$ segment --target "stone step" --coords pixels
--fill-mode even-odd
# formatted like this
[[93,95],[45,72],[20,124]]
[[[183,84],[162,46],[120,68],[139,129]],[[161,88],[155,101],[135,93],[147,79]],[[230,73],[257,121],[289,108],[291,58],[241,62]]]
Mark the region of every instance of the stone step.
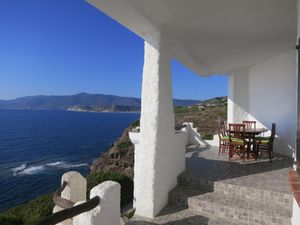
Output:
[[183,209],[186,208],[188,208],[188,198],[191,197],[200,195],[206,193],[211,192],[211,190],[201,189],[203,190],[195,189],[190,189],[189,186],[180,185],[180,186],[175,187],[174,189],[169,192],[169,196],[168,200],[169,204],[170,204]]
[[185,172],[181,174],[180,174],[177,179],[178,183],[178,186],[186,186],[190,188],[191,189],[196,189],[203,190],[201,189],[213,190],[214,181],[208,178],[198,177],[193,175],[186,172]]
[[214,183],[214,192],[217,192],[225,194],[227,196],[236,196],[250,200],[255,200],[267,203],[274,205],[277,205],[285,207],[292,209],[293,199],[293,197],[291,193],[287,193],[265,190],[267,189],[260,189],[251,187],[243,186],[236,185],[222,181],[217,181],[215,182]]
[[242,197],[236,196],[228,196],[221,193],[215,192],[211,192],[188,198],[188,205],[189,209],[198,211],[198,212],[210,215],[210,218],[214,216],[227,219],[231,219],[239,221],[242,223],[249,223],[271,225],[280,224],[285,225],[289,225],[291,220],[292,212],[289,208],[265,203],[264,202],[249,200]]
[[[189,189],[202,190],[204,189],[210,192],[214,191],[223,193],[229,196],[238,196],[243,197],[247,199],[254,200],[258,200],[264,202],[278,205],[285,206],[292,208],[293,202],[293,196],[290,192],[286,192],[270,190],[259,186],[251,186],[248,182],[254,182],[250,179],[238,184],[234,184],[236,183],[235,179],[231,179],[218,181],[213,181],[208,177],[203,178],[199,176],[194,176],[188,173],[181,173],[178,178],[178,186],[185,186]],[[278,188],[274,188],[275,190]]]
[[160,215],[153,219],[148,219],[139,217],[135,217],[132,219],[126,222],[126,225],[156,225],[160,224],[169,225],[255,225],[255,223],[245,222],[241,222],[237,220],[223,218],[215,217],[210,217],[209,215],[198,212],[193,210],[185,209],[179,210],[174,208],[174,206],[169,206],[173,210],[168,209],[164,209]]

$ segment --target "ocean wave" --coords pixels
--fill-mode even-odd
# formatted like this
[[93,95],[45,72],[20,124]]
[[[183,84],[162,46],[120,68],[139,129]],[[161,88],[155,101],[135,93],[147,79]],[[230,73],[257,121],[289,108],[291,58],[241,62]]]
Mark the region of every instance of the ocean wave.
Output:
[[[14,176],[23,175],[30,175],[37,174],[44,170],[45,168],[45,166],[44,165],[34,166],[27,167],[27,165],[24,167],[25,164],[21,165],[21,166],[14,169],[12,170],[16,170],[14,172]],[[20,168],[17,170],[15,169]]]
[[86,166],[88,165],[87,163],[75,164],[71,164],[64,161],[57,161],[59,162],[50,163],[46,164],[46,166],[53,167],[63,168],[67,169],[70,168],[74,168]]
[[19,166],[13,169],[12,170],[15,177],[19,172],[20,172],[24,170],[27,166],[27,164],[23,164]]
[[87,163],[76,164],[72,164],[64,161],[56,161],[58,162],[49,163],[42,165],[35,165],[23,164],[17,167],[12,169],[13,173],[14,176],[29,175],[37,174],[50,167],[54,168],[67,169],[76,168],[85,166],[89,166],[88,165]]

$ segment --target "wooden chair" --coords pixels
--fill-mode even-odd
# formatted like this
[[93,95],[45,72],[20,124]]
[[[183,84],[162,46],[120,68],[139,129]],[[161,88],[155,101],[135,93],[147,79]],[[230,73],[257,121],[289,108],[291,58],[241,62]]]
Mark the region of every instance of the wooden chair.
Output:
[[245,129],[246,125],[244,124],[230,124],[228,125],[229,129],[229,140],[230,144],[229,151],[229,160],[232,158],[234,153],[238,154],[244,161],[245,159],[245,154],[247,143],[247,142],[245,139]]
[[[249,158],[249,151],[251,150],[251,146],[255,144],[254,141],[254,137],[251,135],[249,135],[245,134],[245,139],[246,139],[248,144],[247,148],[248,148],[247,154],[247,158]],[[244,123],[246,127],[246,129],[256,129],[256,121],[242,121],[243,125]]]
[[219,155],[226,152],[226,150],[229,150],[230,145],[228,133],[227,135],[227,126],[225,122],[223,121],[219,121],[219,125],[217,133],[218,133],[219,139]]
[[256,129],[256,121],[242,121],[243,125],[244,123],[246,127],[246,129],[252,129],[250,128],[255,129]]
[[264,152],[268,152],[270,160],[270,162],[272,162],[273,154],[273,144],[276,132],[276,124],[272,122],[271,135],[270,137],[257,137],[255,141],[256,147],[256,153],[258,157],[259,152],[263,153]]

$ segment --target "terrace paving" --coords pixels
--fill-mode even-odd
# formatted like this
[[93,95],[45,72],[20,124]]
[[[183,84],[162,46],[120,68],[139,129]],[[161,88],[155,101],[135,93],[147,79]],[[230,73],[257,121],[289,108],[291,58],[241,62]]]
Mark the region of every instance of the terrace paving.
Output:
[[206,224],[215,225],[220,224],[224,225],[231,224],[246,224],[250,225],[255,224],[290,224],[290,219],[292,212],[292,196],[288,182],[288,171],[292,166],[292,158],[282,155],[274,154],[273,162],[269,162],[268,156],[262,156],[256,162],[252,157],[244,162],[237,157],[232,160],[228,161],[228,154],[224,154],[218,155],[218,149],[215,147],[207,147],[191,146],[187,148],[186,159],[186,171],[178,176],[178,186],[170,192],[169,199],[169,203],[156,218],[152,220],[140,218],[136,218],[126,223],[129,225],[153,225],[157,224],[170,225],[202,225]]

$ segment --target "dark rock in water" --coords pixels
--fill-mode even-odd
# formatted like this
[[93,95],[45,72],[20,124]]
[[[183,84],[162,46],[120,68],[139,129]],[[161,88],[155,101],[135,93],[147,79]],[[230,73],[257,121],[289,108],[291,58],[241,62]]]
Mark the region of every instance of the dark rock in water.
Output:
[[117,139],[111,148],[106,152],[101,155],[99,159],[94,162],[91,167],[91,173],[100,172],[121,172],[133,178],[134,170],[134,146],[129,137],[128,133],[139,125],[136,121],[134,123],[124,130],[121,137]]

